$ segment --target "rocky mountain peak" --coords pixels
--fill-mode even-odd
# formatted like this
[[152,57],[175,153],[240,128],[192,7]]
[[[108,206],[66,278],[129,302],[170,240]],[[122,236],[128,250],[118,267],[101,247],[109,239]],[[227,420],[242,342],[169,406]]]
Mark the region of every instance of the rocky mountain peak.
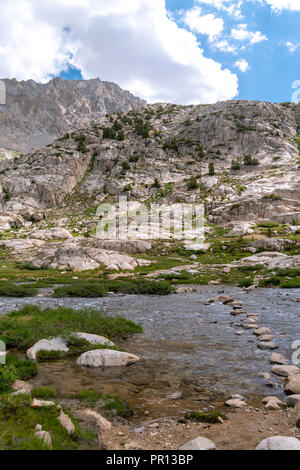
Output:
[[6,86],[6,105],[0,105],[0,147],[22,151],[28,151],[49,143],[62,134],[80,128],[88,126],[91,120],[95,119],[99,120],[103,116],[116,112],[127,112],[132,109],[136,109],[144,105],[144,101],[134,96],[130,92],[123,90],[116,84],[102,81],[98,78],[90,80],[64,80],[60,78],[56,78],[45,84],[36,83],[32,80],[18,82],[16,79],[3,79]]

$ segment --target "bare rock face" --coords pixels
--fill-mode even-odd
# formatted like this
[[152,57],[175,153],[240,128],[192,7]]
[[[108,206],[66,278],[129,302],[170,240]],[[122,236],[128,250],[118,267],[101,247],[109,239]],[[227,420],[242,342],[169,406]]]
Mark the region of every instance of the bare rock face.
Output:
[[102,249],[98,249],[90,246],[82,246],[78,244],[79,240],[72,242],[67,242],[61,245],[52,247],[45,248],[34,257],[31,261],[32,265],[38,268],[43,268],[47,267],[52,268],[60,268],[65,269],[69,268],[77,272],[96,269],[101,266],[105,266],[109,270],[125,270],[132,271],[138,266],[145,266],[150,264],[149,261],[133,258],[127,255]]
[[[120,195],[127,195],[130,201],[155,201],[168,207],[174,203],[201,203],[205,200],[208,221],[231,228],[231,236],[251,234],[253,224],[270,221],[297,226],[300,216],[299,206],[300,190],[296,109],[279,104],[245,101],[227,101],[211,105],[181,106],[166,104],[147,105],[140,107],[143,103],[115,86],[104,84],[98,80],[83,82],[66,82],[57,78],[46,85],[38,85],[33,82],[8,83],[8,108],[0,111],[0,121],[6,137],[22,135],[27,131],[29,141],[49,133],[53,136],[62,136],[50,144],[12,159],[0,159],[0,224],[6,227],[12,222],[4,218],[14,212],[14,223],[21,227],[24,222],[16,217],[29,212],[38,213],[62,207],[71,212],[79,199],[83,199],[96,206],[108,200],[115,202]],[[148,246],[102,241],[104,248],[129,253],[146,251]],[[280,252],[290,241],[260,241],[249,249]],[[272,260],[271,267],[289,267],[289,258]],[[106,88],[114,96],[117,104],[110,106],[105,92]],[[125,112],[103,116],[118,111]],[[39,103],[35,108],[31,102]],[[104,95],[105,106],[101,104]],[[147,240],[146,236],[138,239]]]
[[71,233],[67,230],[62,228],[50,228],[52,229],[42,230],[35,230],[29,234],[29,238],[31,239],[48,240],[67,239],[72,238],[72,237]]
[[77,360],[77,365],[88,367],[96,368],[103,367],[119,367],[131,365],[139,360],[139,357],[128,353],[111,350],[105,349],[107,350],[99,350],[89,351],[81,355]]
[[91,120],[100,118],[106,114],[111,114],[117,112],[126,112],[144,105],[144,101],[123,90],[115,84],[96,79],[83,81],[79,80],[72,81],[56,78],[45,84],[36,83],[32,80],[19,82],[14,79],[10,80],[4,80],[6,87],[6,106],[0,106],[0,120],[1,124],[0,139],[0,146],[23,151],[42,146],[51,142],[58,136],[70,131],[88,126]]

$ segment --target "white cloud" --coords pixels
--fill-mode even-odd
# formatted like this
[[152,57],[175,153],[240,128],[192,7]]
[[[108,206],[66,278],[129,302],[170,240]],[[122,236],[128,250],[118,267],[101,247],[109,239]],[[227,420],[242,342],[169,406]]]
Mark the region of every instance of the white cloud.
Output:
[[207,5],[215,8],[224,11],[231,16],[238,18],[242,18],[243,16],[241,11],[242,1],[243,0],[198,0],[198,3]]
[[296,11],[300,11],[300,1],[298,0],[257,0],[262,3],[264,2],[271,6],[271,8],[275,11],[281,11],[285,9]]
[[235,53],[237,50],[236,46],[233,45],[229,43],[230,42],[226,39],[222,39],[222,40],[214,42],[214,46],[218,49],[223,52],[231,53]]
[[235,66],[239,68],[241,72],[245,72],[250,69],[248,62],[244,59],[240,59],[242,60],[239,60],[235,62]]
[[150,101],[168,101],[186,104],[191,103],[212,102],[233,98],[238,93],[238,80],[236,75],[227,69],[223,69],[221,64],[204,56],[194,34],[178,26],[167,14],[164,0],[131,0],[127,3],[122,0],[51,0],[51,2],[36,0],[1,0],[0,35],[0,54],[1,72],[3,76],[44,81],[52,75],[57,75],[68,62],[82,70],[84,78],[93,78],[98,76],[102,79],[115,82]]
[[231,31],[231,35],[233,39],[240,41],[249,41],[251,45],[252,44],[258,43],[267,40],[267,37],[260,32],[261,31],[251,32],[247,30],[247,25],[245,24],[239,24],[235,29],[234,27]]
[[217,18],[212,14],[208,14],[202,15],[202,10],[198,7],[194,7],[193,9],[186,11],[183,19],[185,23],[190,29],[190,30],[199,34],[204,34],[208,35],[211,40],[217,36],[223,31],[224,25],[223,19]]
[[298,43],[292,43],[291,41],[287,41],[285,44],[285,45],[289,50],[292,53],[296,51],[300,46],[300,44]]

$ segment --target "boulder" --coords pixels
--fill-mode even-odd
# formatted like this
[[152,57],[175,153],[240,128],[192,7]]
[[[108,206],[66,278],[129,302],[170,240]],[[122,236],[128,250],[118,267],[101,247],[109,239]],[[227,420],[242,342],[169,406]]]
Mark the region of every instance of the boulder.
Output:
[[286,364],[287,361],[284,356],[278,353],[272,353],[270,356],[270,363],[274,364],[278,364],[282,365]]
[[239,221],[234,223],[234,228],[227,234],[230,236],[241,236],[253,233],[255,231],[250,227],[254,224],[253,223],[245,221]]
[[300,404],[300,394],[296,394],[292,395],[289,395],[289,396],[285,398],[285,402],[287,406],[295,407],[299,402]]
[[271,334],[271,330],[269,328],[261,327],[262,328],[258,328],[254,333],[256,336],[260,336],[268,334]]
[[277,400],[272,399],[270,400],[265,404],[265,408],[268,410],[280,410],[280,408],[279,404]]
[[296,425],[296,427],[300,428],[300,402],[298,402],[295,406],[292,412],[291,421],[292,419],[292,424]]
[[256,448],[256,450],[300,450],[300,441],[297,439],[293,437],[279,436],[275,436],[263,440],[260,443]]
[[300,371],[299,368],[293,365],[274,365],[272,368],[272,372],[277,375],[280,376],[284,377],[288,377],[291,375],[295,374],[299,374]]
[[30,394],[33,389],[33,386],[26,382],[20,380],[16,380],[13,385],[12,388],[17,392],[22,392],[25,394]]
[[44,245],[45,242],[41,240],[18,239],[13,239],[15,240],[9,240],[5,242],[4,243],[5,247],[12,250],[15,254],[21,253],[21,254],[25,251],[29,251],[34,249],[39,248]]
[[300,394],[300,374],[294,374],[290,376],[289,376],[286,383],[285,384],[284,388],[286,393],[289,394]]
[[268,334],[270,335],[263,335],[258,337],[258,341],[265,342],[269,342],[273,340],[274,339],[274,335]]
[[70,351],[66,343],[61,337],[56,337],[58,338],[48,339],[43,339],[39,341],[26,352],[27,358],[31,360],[35,360],[36,358],[36,354],[40,351],[57,351],[66,352]]
[[131,254],[144,253],[148,251],[152,248],[152,244],[146,241],[138,240],[98,240],[94,244],[95,248],[101,248],[106,250],[115,251],[122,253]]
[[147,266],[151,264],[151,262],[143,259],[136,259],[128,255],[113,252],[86,246],[79,246],[80,240],[69,240],[57,248],[44,249],[35,256],[31,261],[32,265],[38,268],[61,268],[65,269],[69,268],[78,272],[95,269],[104,266],[109,270],[123,270],[131,271],[140,266]]
[[88,367],[96,368],[101,367],[118,367],[130,365],[138,361],[139,361],[139,357],[129,353],[105,349],[107,350],[99,350],[89,351],[82,354],[77,360],[77,365]]
[[60,406],[57,407],[60,412],[58,419],[60,423],[66,430],[69,435],[73,435],[75,432],[75,427],[70,418],[65,414]]
[[274,342],[270,341],[266,342],[261,342],[258,344],[258,348],[264,350],[273,350],[278,348],[278,347]]
[[225,404],[230,407],[237,408],[241,408],[247,404],[244,401],[239,398],[234,398],[232,399],[227,400]]
[[55,406],[55,403],[52,401],[47,401],[43,400],[33,399],[31,406],[33,408],[37,408],[50,407]]
[[72,333],[71,337],[77,337],[75,338],[83,339],[93,345],[105,345],[113,347],[115,344],[106,338],[105,337],[93,334],[82,333],[80,332],[75,332],[77,333]]
[[99,413],[95,411],[90,409],[85,409],[87,410],[83,410],[83,414],[91,418],[96,421],[97,425],[104,431],[110,430],[112,426],[110,422]]
[[40,439],[44,443],[47,448],[52,449],[52,439],[50,433],[49,433],[45,431],[41,430],[42,431],[38,431],[34,434],[36,438]]
[[200,437],[197,438],[186,443],[181,447],[180,446],[179,450],[212,450],[216,449],[216,445],[210,440],[206,438]]
[[28,238],[32,239],[45,240],[51,240],[68,239],[73,238],[71,234],[68,230],[61,228],[50,228],[52,229],[39,230],[35,230],[30,233],[28,237]]

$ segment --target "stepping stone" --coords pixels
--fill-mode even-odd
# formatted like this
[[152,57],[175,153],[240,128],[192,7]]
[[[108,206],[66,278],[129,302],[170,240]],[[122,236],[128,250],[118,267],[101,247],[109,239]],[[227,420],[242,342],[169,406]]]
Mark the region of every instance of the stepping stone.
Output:
[[276,364],[280,364],[282,365],[286,364],[287,361],[284,356],[278,353],[272,353],[270,356],[270,363]]
[[268,334],[271,334],[271,330],[269,328],[261,327],[262,328],[258,328],[254,333],[256,336],[260,336]]
[[269,342],[273,340],[274,339],[274,335],[268,334],[270,335],[263,335],[258,337],[258,341],[265,342]]
[[299,374],[300,372],[299,368],[293,365],[274,365],[272,368],[272,372],[277,375],[280,376],[284,377],[288,377],[291,375],[295,374]]
[[273,342],[261,342],[258,344],[258,348],[264,350],[273,350],[278,348],[278,346]]

